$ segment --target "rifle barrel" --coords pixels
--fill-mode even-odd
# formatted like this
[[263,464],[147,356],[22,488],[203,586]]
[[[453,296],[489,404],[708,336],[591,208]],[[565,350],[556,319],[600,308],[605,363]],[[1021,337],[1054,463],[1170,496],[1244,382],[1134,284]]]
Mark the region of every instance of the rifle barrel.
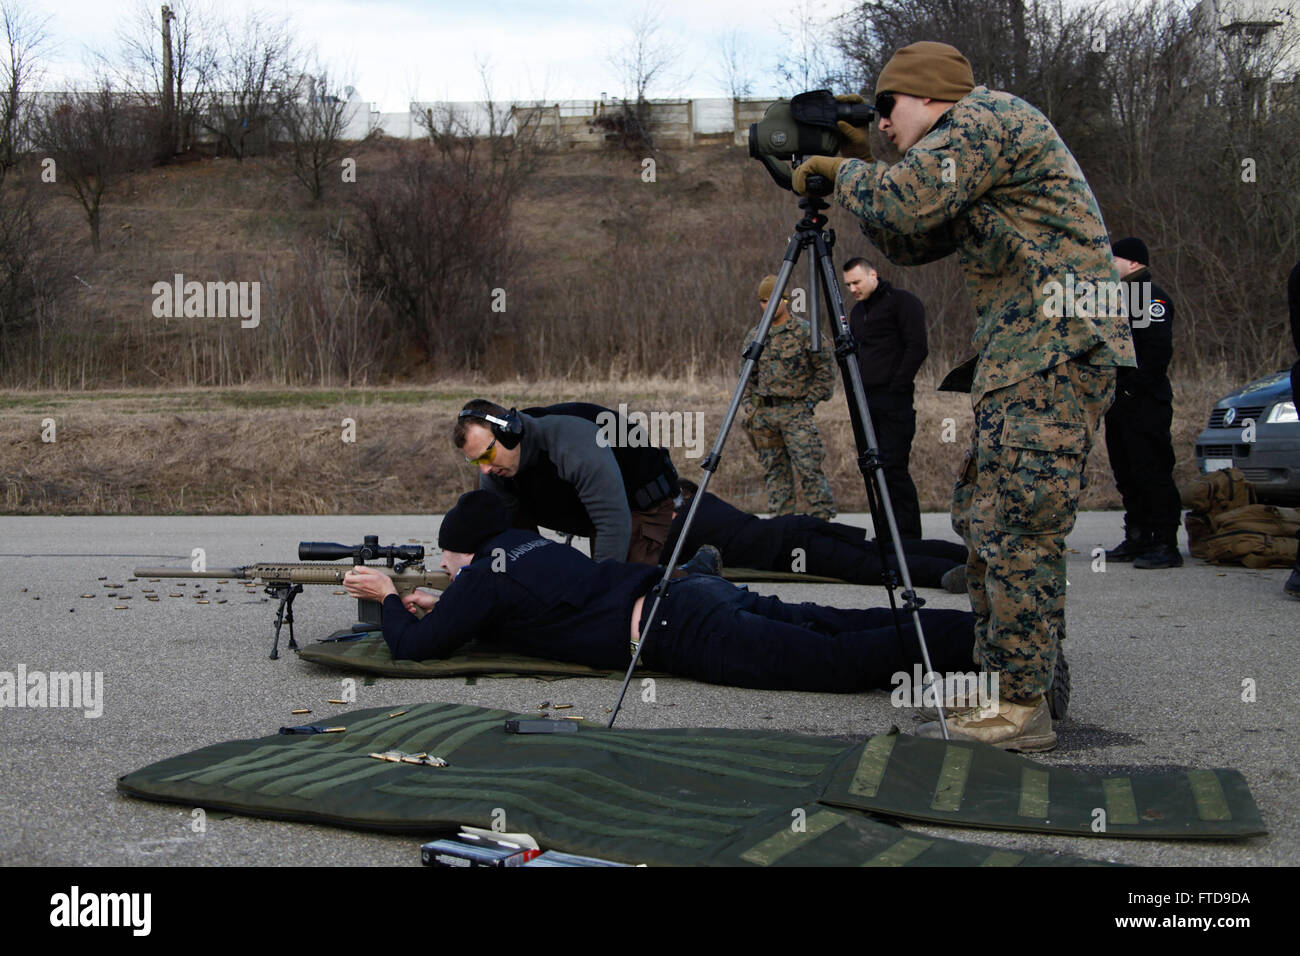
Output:
[[[195,571],[189,568],[163,567],[139,567],[134,570],[135,577],[204,578],[226,578],[314,585],[341,585],[345,574],[352,570],[353,564],[340,564],[284,562],[280,563],[266,563],[230,568],[208,568],[202,571]],[[449,578],[443,572],[412,568],[399,573],[382,566],[369,565],[392,578],[400,587],[413,581],[419,582],[413,586],[422,586],[443,590],[450,584]]]
[[195,571],[189,568],[163,567],[136,567],[133,573],[136,577],[207,578],[228,578],[245,579],[251,577],[245,568],[208,568],[202,571]]

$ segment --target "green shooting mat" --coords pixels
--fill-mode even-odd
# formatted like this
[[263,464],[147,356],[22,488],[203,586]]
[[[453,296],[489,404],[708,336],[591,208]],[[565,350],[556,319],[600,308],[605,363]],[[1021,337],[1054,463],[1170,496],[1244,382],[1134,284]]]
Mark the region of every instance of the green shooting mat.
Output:
[[[118,790],[130,796],[269,817],[373,829],[429,833],[464,825],[530,832],[544,847],[627,862],[678,864],[818,865],[823,864],[952,865],[1064,862],[914,835],[866,814],[871,800],[854,791],[846,801],[840,791],[862,790],[864,755],[871,745],[800,734],[721,729],[613,730],[579,721],[575,733],[517,735],[504,732],[504,721],[515,714],[465,705],[426,703],[399,708],[357,710],[329,720],[345,733],[276,736],[222,743],[166,759],[119,778]],[[965,826],[1045,829],[1017,821],[1015,810],[1025,801],[1021,791],[980,794],[977,780],[955,810],[908,807],[905,816]],[[1228,820],[1210,820],[1202,831],[1190,832],[1170,804],[1164,836],[1244,835]],[[386,762],[368,755],[389,750],[445,758],[446,768]],[[881,780],[900,773],[912,752],[896,742]],[[1246,816],[1242,796],[1258,821],[1247,791],[1229,798],[1238,820]],[[1075,773],[1051,769],[1066,787]],[[1075,834],[1081,830],[1069,821],[1055,832]],[[1116,825],[1106,835],[1125,835]]]
[[850,866],[873,867],[928,866],[1104,866],[1076,857],[1000,849],[913,833],[865,814],[814,804],[789,811],[778,811],[755,821],[726,845],[716,848],[708,864],[731,866]]
[[[118,790],[132,796],[275,818],[384,830],[432,833],[465,825],[529,832],[543,847],[635,864],[820,865],[828,864],[953,865],[991,860],[1031,864],[1079,864],[1087,861],[1025,855],[1012,861],[992,849],[926,837],[923,849],[908,842],[907,832],[852,810],[831,809],[814,803],[828,772],[845,750],[845,742],[811,736],[718,729],[625,731],[580,724],[577,733],[517,735],[503,731],[507,711],[431,702],[399,709],[363,709],[330,719],[346,733],[277,736],[223,743],[159,762],[118,779]],[[381,761],[367,755],[390,750],[436,755],[449,761],[442,768]]]
[[848,584],[853,583],[840,578],[819,576],[800,572],[762,570],[744,568],[734,568],[724,566],[720,575],[725,579],[736,583],[755,582],[782,582]]
[[[503,677],[527,676],[543,679],[556,679],[576,677],[623,678],[626,671],[602,670],[584,665],[521,655],[494,649],[486,645],[471,643],[450,658],[421,661],[394,661],[387,645],[379,632],[367,632],[356,638],[322,641],[301,647],[298,652],[300,658],[324,666],[387,676],[421,678],[466,676]],[[641,676],[666,676],[647,670],[637,670]]]
[[1103,776],[1044,764],[990,747],[893,733],[875,736],[845,756],[819,799],[830,805],[858,808],[897,818],[1019,831],[1036,831],[1075,835],[1139,838],[1236,838],[1263,835],[1266,831],[1246,781],[1237,770],[1194,770]]

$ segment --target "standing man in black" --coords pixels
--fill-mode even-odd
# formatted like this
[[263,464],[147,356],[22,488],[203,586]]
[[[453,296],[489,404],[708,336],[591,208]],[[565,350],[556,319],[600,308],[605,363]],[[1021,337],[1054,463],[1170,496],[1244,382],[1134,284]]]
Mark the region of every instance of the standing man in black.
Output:
[[[861,373],[869,411],[878,442],[882,466],[900,535],[904,539],[922,538],[918,493],[909,473],[910,451],[916,428],[913,379],[928,354],[924,307],[917,297],[880,279],[876,270],[863,258],[852,258],[844,264],[845,285],[857,302],[849,316],[850,331],[857,343]],[[888,541],[888,528],[876,520],[877,534]]]
[[1172,391],[1167,372],[1172,355],[1172,325],[1175,307],[1167,294],[1151,281],[1148,249],[1141,239],[1128,237],[1112,244],[1112,253],[1123,284],[1124,301],[1132,332],[1138,366],[1118,369],[1116,399],[1105,417],[1106,444],[1116,483],[1125,508],[1125,542],[1105,553],[1108,561],[1133,562],[1137,569],[1179,568],[1184,563],[1176,542],[1181,515],[1181,499],[1173,477],[1175,458],[1171,439]]

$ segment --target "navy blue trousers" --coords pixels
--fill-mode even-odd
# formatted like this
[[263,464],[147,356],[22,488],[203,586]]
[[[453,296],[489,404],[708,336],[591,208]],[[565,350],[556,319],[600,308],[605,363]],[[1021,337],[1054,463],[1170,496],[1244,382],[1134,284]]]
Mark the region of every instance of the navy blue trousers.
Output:
[[[834,692],[848,692],[892,688],[891,676],[901,670],[911,677],[913,666],[923,662],[910,614],[900,611],[901,641],[888,608],[857,610],[835,608],[809,603],[793,604],[752,593],[717,577],[693,575],[671,582],[646,638],[643,659],[648,668],[711,683],[750,688]],[[941,672],[973,671],[974,616],[968,611],[922,609],[919,613],[934,669]],[[643,613],[648,614],[654,597],[647,595]]]

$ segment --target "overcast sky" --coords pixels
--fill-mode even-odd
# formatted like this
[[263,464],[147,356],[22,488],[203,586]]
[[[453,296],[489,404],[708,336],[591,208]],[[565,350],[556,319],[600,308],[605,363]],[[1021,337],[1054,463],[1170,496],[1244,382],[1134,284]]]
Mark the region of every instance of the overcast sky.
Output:
[[[624,43],[643,4],[585,0],[455,0],[223,0],[221,18],[237,22],[250,7],[289,17],[301,41],[315,46],[332,66],[349,70],[361,95],[387,112],[403,112],[411,99],[478,100],[483,96],[475,60],[486,58],[490,64],[494,97],[501,99],[581,99],[623,94],[621,79],[609,62],[611,51]],[[791,31],[797,10],[838,11],[850,5],[840,0],[664,0],[649,7],[659,12],[660,35],[682,53],[670,75],[650,90],[650,96],[716,96],[728,94],[717,62],[719,38],[736,30],[746,47],[755,96],[780,92],[775,66],[792,44],[780,30]],[[92,51],[107,53],[117,46],[115,36],[121,24],[134,21],[138,0],[4,0],[48,18],[50,50],[42,59],[48,73],[42,87],[53,90],[85,77]],[[146,4],[156,17],[162,0]]]

